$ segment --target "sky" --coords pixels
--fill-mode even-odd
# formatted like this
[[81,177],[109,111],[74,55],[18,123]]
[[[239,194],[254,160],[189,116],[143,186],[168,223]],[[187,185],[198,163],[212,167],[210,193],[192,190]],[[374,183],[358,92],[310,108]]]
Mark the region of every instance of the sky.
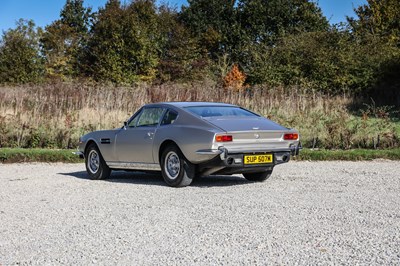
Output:
[[[43,27],[51,23],[59,18],[60,12],[66,1],[64,0],[0,0],[0,33],[11,28],[15,28],[15,22],[21,18],[26,19],[32,19],[37,26]],[[346,16],[355,16],[353,9],[363,4],[366,4],[366,0],[316,0],[330,23],[333,24],[346,21]],[[84,0],[85,6],[91,6],[95,12],[99,7],[103,7],[107,0]],[[187,4],[187,0],[162,0],[163,3],[168,3],[172,6],[180,7]],[[129,0],[121,0],[122,4],[124,1],[129,2]]]

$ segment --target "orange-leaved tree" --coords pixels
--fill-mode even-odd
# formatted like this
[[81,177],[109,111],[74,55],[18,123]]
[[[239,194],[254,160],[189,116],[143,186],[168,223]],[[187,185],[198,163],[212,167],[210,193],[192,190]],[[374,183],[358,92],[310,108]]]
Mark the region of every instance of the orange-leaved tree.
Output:
[[224,88],[228,89],[232,89],[235,91],[241,91],[245,89],[245,85],[244,85],[246,78],[246,76],[244,72],[240,70],[238,64],[233,64],[232,68],[231,69],[223,79],[223,84]]

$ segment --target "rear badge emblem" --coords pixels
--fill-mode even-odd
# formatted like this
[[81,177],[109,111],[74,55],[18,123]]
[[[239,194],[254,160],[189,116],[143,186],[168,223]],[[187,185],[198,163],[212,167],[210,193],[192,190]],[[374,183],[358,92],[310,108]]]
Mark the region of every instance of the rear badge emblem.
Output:
[[258,139],[259,139],[260,135],[258,134],[254,134],[255,138]]

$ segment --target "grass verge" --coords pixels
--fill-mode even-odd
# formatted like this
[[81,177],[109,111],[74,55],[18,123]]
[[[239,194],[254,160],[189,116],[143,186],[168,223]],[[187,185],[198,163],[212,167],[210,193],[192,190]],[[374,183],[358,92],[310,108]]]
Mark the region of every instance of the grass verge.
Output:
[[51,163],[56,162],[73,163],[78,163],[84,161],[72,152],[76,151],[74,150],[36,149],[7,148],[0,148],[0,163],[10,163],[33,162],[47,162]]
[[343,160],[341,161],[357,161],[368,160],[381,159],[396,160],[400,160],[400,149],[394,149],[372,150],[363,149],[345,150],[319,150],[303,149],[300,154],[295,160],[302,161],[301,160],[322,161]]
[[[400,149],[372,150],[359,149],[355,150],[317,150],[303,149],[295,159],[297,161],[311,160],[312,161],[328,161],[333,160],[356,161],[379,159],[400,160]],[[63,150],[41,149],[0,148],[0,163],[10,163],[33,162],[47,162],[51,163],[55,162],[72,163],[81,163],[84,161],[72,152],[75,150]]]

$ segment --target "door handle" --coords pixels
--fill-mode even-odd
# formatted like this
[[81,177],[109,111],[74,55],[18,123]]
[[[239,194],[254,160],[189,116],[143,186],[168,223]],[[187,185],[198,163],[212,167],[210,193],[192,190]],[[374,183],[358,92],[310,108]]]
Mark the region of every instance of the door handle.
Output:
[[151,137],[155,134],[152,132],[147,132],[147,134],[150,138]]

